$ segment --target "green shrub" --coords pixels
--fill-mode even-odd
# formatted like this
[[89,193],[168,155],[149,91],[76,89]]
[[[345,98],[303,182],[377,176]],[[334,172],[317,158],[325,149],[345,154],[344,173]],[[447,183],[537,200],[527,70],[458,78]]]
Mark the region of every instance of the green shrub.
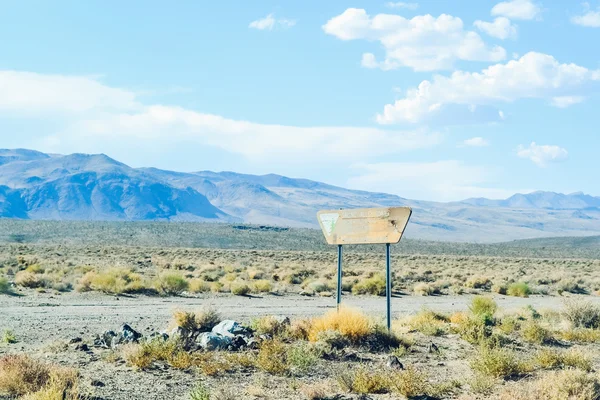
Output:
[[11,286],[7,278],[3,277],[0,277],[0,294],[6,294],[11,293]]
[[542,344],[552,342],[553,338],[551,332],[541,326],[538,322],[534,321],[527,321],[522,325],[521,329],[521,333],[524,340],[530,343],[538,344]]
[[507,295],[517,297],[528,297],[531,293],[531,291],[527,283],[523,282],[517,282],[510,284],[507,289]]
[[2,342],[8,344],[12,344],[17,343],[17,339],[16,336],[12,330],[7,329],[5,330],[4,331],[2,337]]
[[497,309],[497,304],[493,299],[489,297],[479,296],[475,296],[472,300],[469,309],[474,315],[482,317],[487,317],[491,318],[495,313]]
[[520,375],[530,370],[526,363],[519,360],[517,355],[514,351],[503,348],[493,348],[486,346],[481,346],[479,353],[471,360],[471,367],[475,373],[495,378],[508,378]]
[[185,291],[189,288],[189,283],[181,274],[174,272],[166,272],[161,274],[155,284],[155,286],[158,292],[164,295],[179,295]]
[[352,288],[352,293],[356,295],[369,294],[383,296],[386,294],[386,281],[384,275],[379,274],[372,277],[358,282]]
[[202,384],[203,383],[198,383],[192,390],[189,395],[189,400],[211,400],[211,397],[210,392],[207,387]]

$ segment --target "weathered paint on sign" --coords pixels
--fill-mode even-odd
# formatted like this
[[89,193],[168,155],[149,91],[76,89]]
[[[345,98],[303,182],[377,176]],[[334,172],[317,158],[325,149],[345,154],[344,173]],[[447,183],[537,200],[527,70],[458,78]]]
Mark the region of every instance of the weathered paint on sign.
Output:
[[412,212],[411,207],[389,207],[387,208],[374,208],[339,210],[328,210],[318,212],[317,217],[322,230],[328,243],[333,245],[399,243]]

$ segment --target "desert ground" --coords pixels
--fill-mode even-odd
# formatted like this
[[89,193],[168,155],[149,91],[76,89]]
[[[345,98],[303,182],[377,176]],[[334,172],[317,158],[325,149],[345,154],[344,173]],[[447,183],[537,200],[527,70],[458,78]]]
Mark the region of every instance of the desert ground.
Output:
[[600,255],[595,239],[570,239],[481,245],[404,241],[393,248],[393,331],[385,330],[384,263],[383,249],[373,246],[349,248],[344,257],[343,306],[338,313],[334,296],[336,250],[323,244],[318,232],[307,230],[282,230],[266,227],[216,226],[212,224],[37,223],[0,222],[3,229],[0,246],[0,398],[52,399],[360,399],[446,398],[465,399],[600,399],[600,295]]

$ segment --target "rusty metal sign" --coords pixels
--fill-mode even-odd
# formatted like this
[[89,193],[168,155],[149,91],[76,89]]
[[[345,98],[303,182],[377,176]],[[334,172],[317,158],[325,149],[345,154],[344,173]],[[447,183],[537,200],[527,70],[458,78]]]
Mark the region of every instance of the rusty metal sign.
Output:
[[358,244],[391,244],[399,242],[409,221],[412,211],[410,207],[389,207],[385,208],[373,208],[338,210],[328,210],[317,212],[317,218],[328,244],[335,245]]

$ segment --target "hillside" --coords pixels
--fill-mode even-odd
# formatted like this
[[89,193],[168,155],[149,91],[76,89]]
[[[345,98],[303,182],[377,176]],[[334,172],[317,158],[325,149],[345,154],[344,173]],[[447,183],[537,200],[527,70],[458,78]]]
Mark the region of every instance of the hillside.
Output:
[[506,200],[470,199],[461,202],[443,203],[407,199],[394,195],[346,189],[311,180],[291,178],[273,174],[260,176],[226,172],[205,171],[186,173],[147,168],[132,168],[105,155],[54,155],[18,149],[0,151],[0,217],[41,220],[148,221],[192,221],[229,222],[309,228],[317,227],[315,215],[319,209],[394,206],[412,206],[414,213],[406,233],[407,237],[431,240],[474,242],[499,242],[519,239],[558,236],[579,236],[600,235],[600,198],[577,193],[568,195],[546,192],[516,195]]

